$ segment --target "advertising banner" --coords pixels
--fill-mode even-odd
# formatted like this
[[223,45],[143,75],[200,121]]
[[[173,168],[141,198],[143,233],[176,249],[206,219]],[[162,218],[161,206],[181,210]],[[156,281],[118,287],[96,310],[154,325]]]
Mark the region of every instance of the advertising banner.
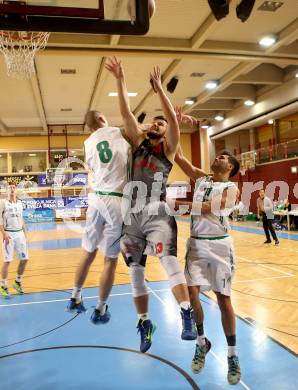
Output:
[[62,197],[60,198],[27,198],[21,199],[22,203],[23,203],[23,207],[26,211],[26,209],[37,210],[35,209],[50,210],[60,208],[64,208],[66,205],[66,197]]
[[78,208],[67,208],[63,209],[57,209],[55,210],[55,214],[56,218],[62,218],[60,219],[69,218],[79,218],[81,215],[81,210]]
[[[43,187],[61,186],[61,184],[64,186],[84,186],[88,184],[88,174],[86,173],[65,173],[61,176],[62,175],[57,175],[57,173],[53,172],[52,177],[50,177],[48,172],[48,177],[46,174],[40,175],[38,175],[38,186]],[[56,175],[56,179],[58,180],[55,180],[55,174]]]
[[48,210],[50,209],[45,210],[41,210],[39,209],[35,210],[25,209],[23,212],[23,217],[25,222],[28,223],[47,222],[54,222],[54,210]]
[[70,208],[87,208],[88,206],[88,196],[69,196],[68,199],[68,203],[67,207]]

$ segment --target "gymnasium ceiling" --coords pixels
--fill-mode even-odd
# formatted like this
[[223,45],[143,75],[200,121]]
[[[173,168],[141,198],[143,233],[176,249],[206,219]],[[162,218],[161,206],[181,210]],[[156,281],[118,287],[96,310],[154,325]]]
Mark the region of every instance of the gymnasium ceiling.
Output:
[[[257,0],[253,11],[247,22],[243,23],[236,17],[235,8],[239,0],[230,0],[230,15],[218,22],[213,16],[206,0],[156,0],[156,14],[152,19],[149,33],[145,36],[86,35],[51,33],[47,48],[35,56],[36,74],[31,80],[15,80],[7,76],[4,58],[0,54],[0,134],[4,136],[22,134],[44,134],[54,125],[67,125],[70,133],[84,134],[84,114],[91,109],[97,109],[105,113],[111,124],[121,125],[117,97],[109,97],[108,93],[116,90],[114,78],[103,68],[108,56],[115,55],[123,60],[129,92],[138,93],[130,99],[132,108],[137,117],[142,111],[147,114],[146,120],[159,113],[159,100],[152,92],[148,79],[150,70],[157,64],[161,67],[165,86],[174,75],[179,81],[175,92],[170,96],[173,103],[184,107],[184,111],[201,119],[203,123],[214,124],[211,134],[215,134],[297,100],[298,92],[298,80],[295,76],[298,71],[298,0],[279,0],[284,4],[274,12],[258,10],[265,0]],[[258,43],[259,39],[268,33],[277,35],[278,39],[274,45],[264,50]],[[126,0],[114,0],[116,13],[126,13]],[[214,90],[206,90],[205,83],[209,80],[218,80],[219,86]],[[213,118],[218,114],[224,114],[224,122],[216,123]],[[243,103],[247,98],[256,102],[253,107],[246,107]],[[191,107],[184,104],[186,98],[194,98],[196,102]],[[61,74],[61,69],[75,69],[75,74]]]

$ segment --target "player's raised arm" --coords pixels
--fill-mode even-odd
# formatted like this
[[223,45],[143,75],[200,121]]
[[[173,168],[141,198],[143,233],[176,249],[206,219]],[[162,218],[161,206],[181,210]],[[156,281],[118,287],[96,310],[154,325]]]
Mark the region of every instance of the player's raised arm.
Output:
[[203,177],[207,175],[204,171],[194,166],[183,154],[182,148],[181,147],[179,143],[178,147],[177,152],[175,156],[175,161],[185,174],[195,181],[199,178]]
[[180,137],[179,125],[177,120],[175,111],[170,101],[166,95],[163,89],[161,79],[161,74],[160,67],[156,66],[150,75],[153,85],[155,92],[158,94],[161,104],[164,115],[168,122],[168,126],[166,136],[167,154],[174,156],[176,152]]
[[117,82],[118,97],[120,106],[120,110],[124,125],[126,135],[135,146],[139,146],[140,140],[145,137],[142,132],[139,128],[138,123],[136,119],[131,110],[129,100],[122,63],[115,57],[109,59],[105,66],[107,70],[111,72],[115,78]]

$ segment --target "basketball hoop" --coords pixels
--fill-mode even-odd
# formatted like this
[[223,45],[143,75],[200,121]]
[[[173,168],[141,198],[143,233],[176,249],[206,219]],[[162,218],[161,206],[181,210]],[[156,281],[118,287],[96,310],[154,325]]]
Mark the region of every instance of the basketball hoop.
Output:
[[3,53],[7,67],[7,72],[8,76],[20,79],[30,79],[35,73],[34,57],[38,51],[44,49],[47,43],[50,33],[46,32],[35,32],[13,31],[0,31],[0,51]]

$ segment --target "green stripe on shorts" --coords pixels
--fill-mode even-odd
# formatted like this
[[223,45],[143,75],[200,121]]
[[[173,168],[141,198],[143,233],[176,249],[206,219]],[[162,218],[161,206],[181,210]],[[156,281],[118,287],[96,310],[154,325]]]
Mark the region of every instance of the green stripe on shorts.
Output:
[[229,235],[225,235],[225,236],[207,237],[198,237],[192,236],[190,237],[198,240],[219,240],[229,237]]
[[112,196],[123,197],[127,199],[129,198],[121,193],[116,192],[104,191],[96,191],[95,194],[97,195],[101,195]]

